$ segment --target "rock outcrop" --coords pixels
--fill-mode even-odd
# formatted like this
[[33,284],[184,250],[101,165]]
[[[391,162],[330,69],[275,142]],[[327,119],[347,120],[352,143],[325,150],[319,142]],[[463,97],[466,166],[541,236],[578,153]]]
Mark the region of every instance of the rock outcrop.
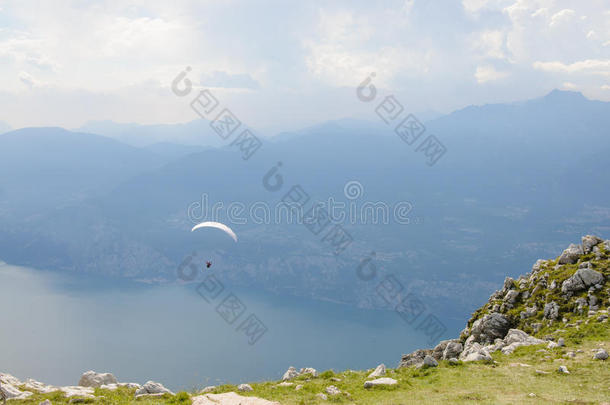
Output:
[[573,294],[580,291],[584,290],[592,286],[599,285],[603,284],[604,280],[603,274],[589,268],[582,268],[577,270],[575,274],[563,282],[561,289],[562,292],[567,293]]
[[471,328],[471,336],[474,336],[474,341],[483,344],[488,344],[493,343],[495,339],[504,337],[510,328],[511,323],[508,317],[502,314],[493,312],[493,313],[485,315],[480,319],[474,322]]
[[301,368],[298,372],[295,367],[292,366],[287,369],[282,378],[283,381],[288,381],[300,376],[308,374],[313,377],[317,377],[318,373],[316,369],[312,368]]
[[[582,238],[582,245],[571,244],[556,260],[537,260],[529,274],[521,276],[516,280],[510,277],[505,278],[502,288],[491,295],[487,304],[475,312],[458,339],[440,341],[434,349],[420,349],[402,356],[399,367],[422,366],[427,359],[441,360],[458,359],[462,361],[492,361],[491,354],[498,350],[507,355],[522,346],[548,344],[545,340],[529,335],[537,333],[544,327],[561,321],[568,322],[565,318],[567,313],[592,316],[600,309],[600,305],[609,305],[610,288],[603,289],[608,276],[608,259],[610,259],[610,240],[604,241],[597,236],[587,235]],[[603,310],[597,318],[597,322],[607,322],[608,318],[607,311]],[[552,347],[559,347],[559,343],[551,342]]]
[[94,371],[86,371],[81,377],[79,381],[78,385],[84,387],[92,387],[96,388],[109,384],[114,384],[118,383],[117,379],[110,373],[97,373]]
[[368,378],[378,378],[386,374],[386,366],[383,364],[379,364],[375,369],[375,370],[368,375]]
[[136,396],[156,394],[160,394],[162,395],[167,393],[173,395],[175,394],[161,384],[153,381],[148,381],[140,388],[136,390],[135,394]]

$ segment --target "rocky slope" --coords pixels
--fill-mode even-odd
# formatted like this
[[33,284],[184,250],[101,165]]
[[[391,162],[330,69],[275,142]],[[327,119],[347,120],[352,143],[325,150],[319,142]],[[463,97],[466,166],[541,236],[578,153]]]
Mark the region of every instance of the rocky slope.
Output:
[[423,364],[426,355],[436,360],[448,359],[467,361],[492,360],[491,353],[500,350],[504,354],[511,354],[517,347],[542,344],[548,341],[550,346],[556,344],[554,335],[567,329],[577,330],[593,322],[607,324],[610,292],[610,240],[604,241],[596,236],[582,236],[582,244],[572,244],[555,260],[539,260],[534,264],[530,273],[520,276],[517,280],[507,277],[502,288],[491,295],[487,303],[474,313],[459,338],[440,342],[434,349],[418,350],[402,357],[399,367]]
[[572,402],[610,405],[610,371],[607,351],[610,347],[610,329],[608,319],[608,309],[610,305],[610,241],[587,235],[582,238],[581,244],[571,245],[555,260],[537,260],[530,273],[516,279],[506,278],[502,288],[493,293],[486,304],[474,312],[466,327],[456,339],[443,341],[433,348],[417,350],[402,357],[396,369],[388,369],[383,363],[371,370],[336,373],[331,370],[320,373],[311,368],[288,368],[281,381],[209,387],[194,393],[173,393],[158,383],[150,381],[142,386],[134,383],[119,383],[112,374],[89,371],[81,377],[78,386],[60,387],[49,386],[34,380],[21,381],[8,374],[0,374],[0,390],[4,398],[17,403],[40,404],[90,402],[107,404],[150,403],[179,403],[201,405],[269,405],[341,403],[387,405],[401,403],[508,403],[541,403]]

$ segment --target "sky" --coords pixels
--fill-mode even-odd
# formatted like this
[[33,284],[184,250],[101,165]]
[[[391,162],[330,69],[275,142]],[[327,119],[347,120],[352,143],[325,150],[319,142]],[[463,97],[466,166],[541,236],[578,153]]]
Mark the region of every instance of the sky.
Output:
[[555,88],[579,91],[589,98],[610,101],[610,0],[565,1],[557,0],[463,0],[309,1],[235,0],[215,1],[107,0],[0,0],[0,120],[14,127],[51,125],[76,128],[91,120],[112,120],[117,122],[160,123],[186,122],[198,118],[189,107],[192,96],[178,97],[170,90],[173,79],[187,67],[195,90],[207,88],[242,120],[254,128],[271,133],[299,128],[342,117],[372,118],[374,107],[357,99],[355,88],[373,72],[373,83],[383,96],[394,95],[408,111],[445,113],[473,104],[516,101],[540,97]]

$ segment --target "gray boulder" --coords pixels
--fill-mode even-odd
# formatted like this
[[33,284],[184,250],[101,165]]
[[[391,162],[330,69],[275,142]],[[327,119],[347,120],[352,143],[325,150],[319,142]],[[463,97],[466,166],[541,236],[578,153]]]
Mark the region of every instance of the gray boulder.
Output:
[[558,264],[572,264],[577,262],[578,260],[584,253],[583,249],[581,245],[571,244],[568,248],[564,250],[560,257],[559,256]]
[[284,374],[282,378],[283,381],[292,380],[290,379],[296,378],[299,374],[299,373],[296,369],[296,368],[291,366],[288,369]]
[[545,304],[544,311],[544,317],[545,319],[556,320],[559,316],[559,306],[556,302],[552,301],[549,303]]
[[520,317],[521,319],[525,319],[530,317],[535,316],[538,310],[535,304],[534,306],[530,307],[526,307],[525,310],[520,313]]
[[598,244],[603,242],[603,240],[596,236],[591,235],[587,235],[582,237],[582,245],[584,253],[586,254],[591,252],[593,247],[597,245]]
[[446,360],[449,359],[453,358],[457,358],[459,355],[463,350],[463,344],[456,340],[454,341],[450,341],[446,346],[443,352],[442,359]]
[[432,351],[432,357],[437,360],[438,360],[442,359],[442,355],[447,345],[451,340],[442,340]]
[[584,284],[587,288],[594,286],[598,284],[603,284],[604,280],[603,274],[592,269],[589,268],[585,269],[580,269],[574,274],[579,276]]
[[520,294],[519,291],[515,290],[511,290],[506,293],[506,294],[503,299],[504,303],[508,305],[511,309],[513,307],[517,300]]
[[331,396],[335,396],[341,394],[341,392],[336,386],[332,385],[330,386],[328,386],[325,390],[327,394]]
[[506,293],[508,291],[512,289],[514,289],[514,279],[513,279],[510,277],[506,277],[503,286],[502,293]]
[[302,375],[309,374],[313,377],[317,377],[318,375],[318,373],[316,369],[309,367],[305,367],[307,368],[301,368],[299,372],[300,377]]
[[139,389],[135,393],[136,396],[140,395],[153,394],[163,394],[167,393],[173,395],[175,395],[169,389],[165,388],[162,384],[152,381],[148,381]]
[[433,351],[428,349],[419,349],[409,354],[403,355],[400,362],[399,367],[400,368],[411,366],[414,366],[422,364],[426,355],[431,355]]
[[583,314],[587,305],[587,301],[585,298],[581,297],[575,300],[575,306],[573,312],[579,314]]
[[86,371],[81,377],[79,381],[78,385],[84,387],[91,387],[98,388],[104,385],[113,384],[117,384],[118,382],[114,375],[110,373],[97,373],[93,371]]
[[600,360],[604,360],[608,359],[609,356],[607,352],[603,349],[599,349],[594,355],[594,359]]
[[469,345],[466,345],[464,351],[460,355],[459,359],[464,362],[479,361],[491,361],[492,358],[488,350],[476,342]]
[[517,348],[523,346],[535,345],[539,344],[543,344],[546,342],[544,340],[538,339],[529,335],[525,332],[521,330],[517,329],[510,329],[503,341],[504,345],[501,350],[503,354],[507,355],[512,353]]
[[603,284],[604,278],[603,274],[589,268],[583,268],[577,270],[574,275],[567,279],[562,283],[561,291],[564,293],[574,293],[580,291],[597,284]]
[[424,357],[423,365],[426,367],[437,367],[438,365],[438,363],[432,356],[428,355]]
[[504,337],[510,328],[510,321],[505,315],[498,313],[485,314],[481,319],[474,322],[471,329],[471,336],[474,336],[474,341],[484,344],[492,344],[496,338],[504,338]]

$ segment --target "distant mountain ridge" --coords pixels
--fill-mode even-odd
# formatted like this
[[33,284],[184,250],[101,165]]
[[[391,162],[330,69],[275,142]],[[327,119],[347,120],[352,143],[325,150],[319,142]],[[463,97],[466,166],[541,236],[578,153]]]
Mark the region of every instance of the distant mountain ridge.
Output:
[[[281,293],[325,299],[366,307],[388,307],[375,291],[377,283],[364,283],[352,275],[364,256],[374,250],[381,278],[391,274],[401,281],[405,291],[416,291],[432,308],[449,314],[453,327],[506,275],[536,258],[548,255],[578,235],[601,233],[610,226],[610,200],[608,116],[610,103],[592,101],[572,93],[554,92],[544,97],[519,103],[469,107],[426,123],[427,133],[436,135],[448,148],[446,155],[433,167],[426,166],[424,156],[405,143],[381,122],[367,125],[351,120],[328,123],[268,141],[249,161],[244,161],[236,148],[227,146],[192,152],[189,146],[163,156],[151,146],[138,148],[102,138],[82,135],[84,144],[66,152],[71,136],[56,129],[27,129],[37,136],[0,135],[0,236],[0,258],[10,263],[60,270],[99,273],[143,279],[176,280],[176,267],[194,250],[200,259],[211,257],[224,282]],[[293,185],[300,185],[314,199],[326,201],[331,197],[342,203],[384,202],[389,206],[405,200],[413,204],[410,224],[343,224],[355,240],[346,254],[335,257],[327,245],[301,225],[241,223],[233,224],[240,238],[239,245],[227,244],[207,234],[193,236],[189,231],[194,219],[187,216],[187,208],[206,194],[211,202],[275,205]],[[262,177],[280,161],[285,188],[271,193],[262,186]],[[344,188],[350,180],[360,182],[363,193],[355,201],[345,197]],[[467,286],[473,292],[467,297],[457,293]]]
[[149,147],[154,144],[165,143],[178,144],[188,146],[207,146],[218,147],[224,145],[223,141],[214,131],[210,126],[208,121],[201,119],[197,119],[186,123],[170,124],[144,125],[132,123],[123,124],[110,121],[93,121],[88,123],[77,129],[77,131],[93,133],[116,139],[128,144],[140,147]]

